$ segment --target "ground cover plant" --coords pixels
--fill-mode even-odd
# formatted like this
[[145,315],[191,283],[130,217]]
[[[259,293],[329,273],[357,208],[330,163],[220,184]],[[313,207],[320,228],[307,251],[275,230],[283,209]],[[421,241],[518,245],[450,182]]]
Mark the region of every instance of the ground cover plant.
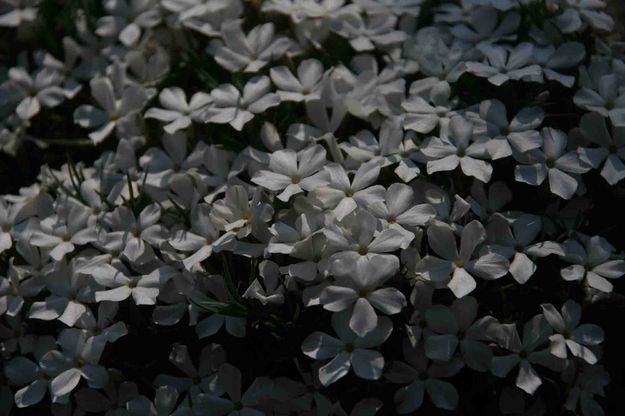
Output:
[[0,0],[0,415],[352,415],[620,415],[625,371],[622,339],[625,208],[625,49],[603,0]]

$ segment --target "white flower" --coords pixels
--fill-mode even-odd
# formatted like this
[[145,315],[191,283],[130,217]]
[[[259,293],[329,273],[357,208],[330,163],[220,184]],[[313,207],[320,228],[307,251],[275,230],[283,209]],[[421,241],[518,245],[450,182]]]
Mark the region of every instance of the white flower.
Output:
[[565,152],[568,140],[565,132],[547,127],[541,130],[543,144],[541,149],[535,149],[524,154],[516,155],[524,164],[515,166],[515,180],[535,186],[541,185],[547,179],[552,193],[564,199],[570,199],[578,189],[579,183],[575,175],[587,172],[591,166],[583,163],[576,151]]
[[[453,314],[456,325],[454,336],[458,339],[460,357],[469,368],[478,371],[488,371],[492,358],[492,348],[487,343],[495,340],[496,329],[499,323],[494,317],[487,315],[477,319],[479,305],[476,298],[469,296],[455,300],[449,308]],[[433,346],[446,346],[447,342],[440,343],[430,342],[430,348]],[[426,349],[430,339],[436,335],[434,335],[426,340]],[[450,354],[446,352],[443,354]]]
[[53,398],[60,398],[72,392],[83,377],[89,386],[95,388],[103,388],[108,381],[108,374],[105,368],[98,364],[105,344],[92,337],[88,338],[86,331],[72,328],[62,330],[57,342],[61,348],[63,352],[54,350],[46,353],[41,359],[40,365],[44,373],[50,376],[49,389]]
[[[333,85],[338,89],[338,84],[346,83],[344,94],[338,94],[342,97],[339,102],[335,101],[333,105],[335,110],[344,105],[345,109],[354,116],[366,120],[375,125],[379,124],[384,118],[401,115],[400,105],[404,97],[405,84],[403,68],[399,65],[391,64],[381,67],[373,55],[365,54],[355,56],[351,62],[354,72],[343,66],[335,67],[330,76],[329,87]],[[311,100],[306,105],[310,106]]]
[[412,347],[406,338],[403,343],[403,354],[406,362],[398,361],[391,362],[385,374],[385,378],[394,383],[407,385],[396,391],[394,398],[398,414],[406,414],[415,412],[421,407],[426,392],[435,407],[447,410],[453,410],[457,408],[459,396],[455,386],[449,382],[441,380],[442,378],[451,377],[460,371],[463,365],[461,361],[456,359],[448,363],[443,363],[429,360],[425,355],[422,347]]
[[461,221],[471,209],[471,205],[465,200],[458,195],[453,195],[453,203],[452,200],[452,196],[447,192],[433,185],[427,185],[423,193],[426,201],[436,209],[436,219],[446,223],[451,226],[454,231],[460,230],[462,227],[457,225],[456,223]]
[[165,284],[170,279],[178,272],[170,266],[165,266],[157,268],[148,274],[136,276],[130,274],[128,270],[119,262],[115,262],[114,265],[104,264],[97,267],[90,273],[96,282],[108,290],[99,290],[95,292],[95,302],[108,301],[122,302],[131,295],[136,305],[154,305],[160,290]]
[[487,225],[487,231],[495,243],[488,245],[488,249],[502,255],[507,258],[512,258],[509,272],[518,283],[525,284],[536,271],[537,266],[530,257],[544,257],[553,254],[561,256],[565,254],[564,249],[561,244],[551,241],[544,241],[533,243],[542,230],[543,226],[540,217],[528,214],[524,214],[515,219],[510,227],[509,221],[500,215],[495,215]]
[[0,10],[0,27],[9,27],[14,28],[19,27],[26,23],[34,22],[36,20],[38,11],[37,4],[40,0],[3,0]]
[[273,209],[269,204],[263,203],[259,200],[259,193],[255,194],[251,201],[249,198],[247,190],[241,185],[232,185],[226,191],[225,198],[217,201],[212,205],[212,210],[210,215],[218,226],[227,232],[232,232],[239,238],[243,238],[247,236],[251,233],[258,233],[265,232],[265,235],[270,233],[265,223],[272,219]]
[[[173,134],[164,134],[161,141],[163,149],[157,147],[153,147],[144,152],[139,159],[139,164],[144,174],[145,185],[152,186],[160,190],[170,188],[175,192],[181,184],[188,178],[192,178],[205,185],[216,188],[223,183],[218,171],[228,166],[231,155],[223,149],[212,146],[207,146],[202,142],[198,142],[193,150],[188,152],[187,148],[188,140],[183,131],[178,131]],[[210,161],[210,167],[218,174],[213,176],[208,170],[204,170],[206,159]],[[217,159],[214,163],[213,155]]]
[[212,37],[221,35],[219,29],[224,22],[233,21],[240,17],[243,10],[243,3],[239,1],[231,1],[223,0],[215,2],[207,3],[200,0],[163,0],[160,3],[163,8],[171,13],[167,17],[168,24],[173,25],[181,24],[183,27],[188,28],[204,35]]
[[563,0],[563,12],[554,19],[559,29],[564,33],[572,33],[578,31],[584,27],[584,23],[588,24],[595,29],[610,32],[614,29],[614,20],[610,15],[600,10],[607,8],[604,0]]
[[621,127],[625,127],[625,93],[620,86],[620,79],[618,75],[614,73],[602,74],[595,80],[596,84],[593,89],[590,85],[582,85],[582,88],[574,95],[574,103],[579,107],[586,110],[595,112],[610,120],[614,126]]
[[571,352],[572,355],[580,358],[590,364],[595,364],[598,360],[598,358],[590,347],[600,344],[604,339],[604,335],[603,331],[599,326],[592,324],[585,324],[579,325],[582,311],[581,306],[574,301],[570,299],[562,305],[561,313],[551,304],[541,304],[545,318],[551,326],[557,333],[549,337],[551,343],[550,350],[552,354],[560,358],[564,359],[568,358],[567,349]]
[[7,316],[14,317],[20,313],[24,304],[24,297],[31,298],[35,296],[42,290],[45,285],[41,276],[29,276],[28,271],[20,267],[13,264],[13,258],[9,262],[9,268],[7,273],[7,277],[0,277],[0,315],[6,314]]
[[150,261],[154,258],[153,246],[158,247],[164,240],[166,236],[166,229],[163,225],[158,223],[161,213],[160,207],[156,204],[152,204],[145,207],[141,212],[137,218],[128,206],[122,206],[117,208],[104,219],[111,231],[102,233],[101,240],[106,249],[123,254],[129,261],[140,263]]
[[600,404],[596,401],[594,396],[598,395],[605,398],[605,387],[610,381],[610,374],[600,365],[591,365],[584,363],[580,371],[577,366],[570,366],[571,369],[568,382],[572,385],[563,408],[572,411],[576,411],[579,405],[580,410],[584,416],[602,415],[605,414]]
[[159,95],[159,100],[164,109],[158,108],[150,108],[144,115],[145,118],[154,118],[170,124],[165,125],[164,129],[167,133],[172,134],[178,130],[187,128],[194,122],[202,122],[205,109],[210,103],[211,99],[208,94],[201,92],[195,93],[191,98],[190,102],[187,102],[185,93],[181,88],[175,87],[163,89]]
[[493,160],[506,157],[516,153],[523,153],[538,148],[542,145],[542,138],[536,129],[543,123],[544,113],[540,107],[526,107],[522,109],[509,122],[505,105],[500,100],[486,100],[479,104],[479,117],[470,112],[468,116],[475,125],[474,130],[475,137],[487,136],[491,139],[485,144]]
[[217,377],[219,383],[223,384],[225,392],[228,396],[228,399],[212,394],[199,393],[193,408],[194,414],[202,414],[214,416],[233,416],[237,415],[256,416],[263,416],[265,413],[256,408],[261,397],[267,397],[266,386],[262,386],[263,379],[257,378],[245,392],[241,395],[241,382],[242,376],[240,370],[227,363],[225,363],[220,366]]
[[94,282],[86,277],[94,268],[108,260],[108,255],[73,257],[69,262],[65,259],[55,264],[55,270],[45,276],[46,287],[51,294],[43,301],[37,301],[32,304],[29,311],[28,317],[47,321],[58,320],[71,327],[76,323],[87,310],[86,303],[93,303],[93,290]]
[[471,195],[466,198],[474,214],[478,216],[481,221],[487,220],[492,215],[498,213],[508,204],[512,201],[513,196],[511,191],[504,182],[499,181],[489,184],[488,187],[480,181],[474,180],[471,189]]
[[406,304],[405,296],[398,290],[392,287],[380,287],[399,270],[399,260],[393,256],[383,256],[370,262],[363,259],[337,259],[332,263],[331,271],[335,278],[335,282],[325,287],[320,296],[320,302],[327,311],[338,312],[345,311],[350,315],[349,326],[358,336],[364,336],[375,329],[379,319],[374,309],[389,315],[398,314]]
[[435,27],[426,27],[418,31],[414,39],[411,37],[405,42],[403,47],[405,55],[410,59],[415,60],[419,65],[419,71],[428,77],[421,80],[415,81],[412,85],[410,91],[410,95],[417,94],[422,95],[425,99],[429,99],[427,92],[435,85],[441,82],[441,80],[449,82],[456,82],[460,76],[466,70],[464,62],[465,53],[467,52],[465,47],[456,42],[449,44],[448,40],[443,31]]
[[431,88],[429,92],[429,99],[432,105],[419,95],[410,95],[408,99],[402,103],[402,107],[406,112],[403,123],[403,127],[421,133],[428,133],[440,126],[442,132],[446,132],[447,125],[452,117],[456,115],[456,111],[453,110],[455,103],[450,101],[451,87],[446,81],[442,81]]
[[434,282],[444,281],[451,276],[451,280],[447,282],[447,287],[459,298],[471,293],[477,285],[473,275],[489,280],[494,280],[503,276],[508,272],[509,264],[505,257],[495,253],[490,253],[474,258],[478,246],[486,240],[486,232],[480,221],[474,220],[465,226],[462,230],[460,241],[460,251],[457,250],[457,245],[453,230],[450,226],[439,221],[432,221],[427,230],[428,244],[433,251],[443,259],[428,254],[417,265],[417,273],[422,274],[425,278]]
[[185,396],[195,399],[204,392],[218,395],[222,395],[224,391],[223,385],[217,381],[219,376],[218,373],[220,367],[225,361],[225,352],[221,346],[217,344],[208,344],[203,347],[199,355],[200,358],[197,366],[193,363],[187,345],[175,344],[169,356],[169,361],[182,372],[186,376],[180,377],[176,377],[164,374],[159,374],[154,381],[155,386],[170,386],[176,388],[179,394],[186,393]]
[[230,233],[225,233],[220,236],[217,226],[213,221],[210,215],[211,207],[207,204],[202,203],[195,206],[191,213],[191,230],[178,230],[168,242],[173,247],[177,250],[188,252],[193,251],[192,255],[184,258],[182,262],[187,270],[192,270],[195,265],[203,261],[211,256],[213,252],[218,252],[234,238],[234,235]]
[[57,261],[61,260],[65,255],[74,251],[76,245],[81,246],[91,243],[98,239],[96,230],[93,223],[89,221],[91,212],[88,208],[81,204],[70,201],[67,201],[57,208],[58,215],[52,216],[44,219],[39,223],[40,229],[34,230],[30,238],[30,242],[35,246],[50,249],[50,256]]
[[13,241],[12,232],[15,225],[15,220],[19,213],[20,205],[11,204],[6,202],[4,198],[0,197],[0,254],[13,246]]
[[117,37],[126,47],[131,47],[137,44],[140,38],[142,30],[153,28],[159,24],[161,20],[161,12],[156,1],[152,0],[132,1],[134,0],[107,0],[103,2],[103,7],[106,15],[97,20],[95,33],[100,36],[110,38]]
[[522,43],[511,49],[502,46],[483,44],[476,46],[484,55],[485,59],[484,63],[471,61],[466,63],[467,71],[483,78],[488,78],[488,81],[496,86],[500,86],[510,80],[516,80],[530,82],[542,82],[542,70],[540,66],[532,63],[534,50],[533,45],[529,43]]
[[96,144],[98,144],[111,134],[115,128],[123,128],[124,123],[130,122],[133,116],[141,111],[147,100],[147,96],[145,90],[140,86],[136,84],[132,84],[123,89],[123,91],[115,91],[111,80],[107,78],[93,78],[90,82],[91,94],[93,98],[99,105],[102,109],[89,105],[81,105],[74,112],[74,121],[82,127],[88,129],[97,129],[93,132],[89,133],[89,138]]
[[583,281],[591,287],[602,292],[611,292],[614,286],[606,279],[613,279],[621,277],[625,274],[625,260],[619,259],[612,259],[612,253],[616,250],[609,242],[602,237],[598,236],[593,236],[584,238],[581,243],[573,239],[569,239],[563,243],[565,250],[564,260],[573,265],[561,269],[560,275],[564,280],[571,281]]
[[320,91],[324,84],[325,75],[324,68],[321,62],[315,59],[308,59],[301,61],[297,68],[297,79],[286,66],[271,67],[270,72],[271,80],[278,87],[277,93],[280,97],[281,101],[293,101],[297,102],[320,98]]
[[86,330],[89,337],[93,337],[102,342],[113,343],[123,336],[127,335],[128,329],[123,321],[115,321],[115,317],[119,309],[119,303],[103,301],[98,304],[97,315],[97,319],[89,308],[74,325],[78,328]]
[[224,84],[211,91],[212,105],[206,109],[206,118],[209,123],[214,123],[223,124],[228,123],[239,132],[246,123],[253,119],[255,115],[260,114],[269,108],[276,106],[280,103],[280,97],[276,94],[270,92],[271,83],[267,76],[257,76],[248,81],[244,87],[242,93],[230,84]]
[[388,13],[377,13],[367,14],[365,19],[361,14],[347,13],[339,17],[334,23],[336,32],[349,40],[350,44],[355,51],[360,52],[377,49],[386,49],[395,44],[400,43],[406,39],[407,35],[404,31],[394,30],[397,22],[397,17]]
[[46,376],[39,365],[29,359],[22,356],[17,356],[6,362],[4,369],[4,373],[10,382],[15,385],[24,386],[15,392],[14,399],[17,407],[22,408],[34,405],[40,402],[45,395],[48,388],[48,381]]
[[169,386],[161,386],[156,389],[153,401],[142,395],[131,399],[126,402],[126,410],[130,416],[142,416],[147,415],[154,416],[175,414],[175,412],[189,412],[190,410],[183,401],[176,409],[176,404],[178,401],[178,392],[176,388]]
[[303,213],[296,218],[293,226],[284,222],[276,222],[271,226],[270,230],[273,235],[267,246],[267,253],[275,253],[292,254],[295,249],[305,240],[315,234],[320,234],[324,225],[324,219],[322,215],[307,213]]
[[361,163],[373,160],[380,160],[382,168],[391,165],[397,164],[394,171],[400,179],[407,183],[419,175],[420,169],[416,162],[423,162],[425,158],[419,151],[419,147],[415,141],[413,132],[404,133],[399,118],[386,119],[381,125],[378,139],[368,130],[362,130],[349,137],[349,142],[342,142],[338,145],[349,157],[346,163]]
[[415,227],[423,226],[436,216],[436,210],[429,204],[414,204],[414,191],[407,185],[399,183],[393,183],[387,190],[384,198],[385,202],[376,202],[371,204],[367,207],[368,211],[385,222],[389,228],[395,229],[401,232],[406,236],[405,241],[401,248],[406,249],[415,237],[414,231]]
[[358,210],[346,216],[339,224],[332,224],[326,227],[323,232],[327,239],[328,243],[335,252],[331,257],[335,259],[358,259],[362,258],[372,262],[376,261],[381,257],[395,257],[391,253],[401,248],[406,240],[406,235],[397,229],[387,228],[377,232],[378,220],[366,210]]
[[581,117],[580,125],[581,133],[593,143],[600,147],[580,147],[577,149],[581,161],[596,168],[603,164],[601,171],[601,175],[610,185],[614,185],[625,177],[625,134],[625,126],[621,127],[612,127],[610,134],[606,120],[600,115],[596,113],[588,113]]
[[42,107],[52,108],[61,104],[65,99],[65,95],[63,90],[60,86],[63,80],[62,75],[53,70],[45,68],[38,70],[32,77],[24,68],[18,67],[14,67],[9,70],[10,87],[14,90],[15,98],[18,102],[15,112],[23,120],[29,120],[39,113]]
[[321,186],[327,185],[326,175],[326,171],[321,171],[326,163],[326,151],[321,145],[315,145],[296,152],[290,149],[281,150],[274,152],[270,155],[269,170],[260,170],[252,179],[253,182],[268,189],[275,192],[282,191],[277,195],[278,199],[286,202],[294,195],[304,191],[311,191]]
[[[443,4],[440,8],[441,11],[446,10],[455,10],[448,16],[437,15],[436,18],[449,21],[451,23],[457,23],[450,29],[453,36],[462,41],[479,46],[484,45],[488,46],[492,43],[500,41],[512,41],[516,40],[519,26],[521,22],[521,17],[519,13],[512,11],[505,13],[498,13],[497,9],[493,7],[468,7],[468,11],[465,7],[452,4]],[[454,16],[455,12],[459,12],[460,16]]]
[[349,314],[343,313],[334,313],[332,317],[332,326],[339,338],[336,338],[321,332],[315,332],[309,335],[302,343],[302,350],[304,354],[317,360],[331,359],[328,363],[320,367],[318,373],[319,380],[323,386],[328,386],[346,375],[351,368],[358,377],[370,380],[376,380],[381,377],[384,366],[384,358],[381,353],[373,349],[383,344],[392,332],[393,326],[391,320],[385,317],[379,318],[377,326],[364,337],[360,337],[349,328]]
[[220,65],[230,71],[235,72],[241,71],[251,73],[257,73],[270,62],[281,58],[292,45],[292,40],[287,37],[274,37],[275,28],[273,23],[266,23],[252,28],[246,36],[241,27],[241,21],[234,21],[221,25],[221,36],[223,43],[216,41],[208,47],[208,51],[215,56],[215,61]]
[[324,207],[332,210],[334,214],[339,221],[352,212],[358,207],[365,207],[375,202],[383,201],[384,188],[380,185],[374,185],[375,182],[380,172],[380,163],[374,160],[373,161],[361,164],[351,181],[342,165],[336,164],[329,164],[323,167],[329,176],[329,184],[312,190],[309,196],[314,200],[318,201]]
[[535,62],[543,67],[543,73],[546,79],[556,81],[570,89],[575,83],[575,76],[562,74],[558,70],[576,67],[583,59],[586,53],[584,46],[578,42],[565,42],[557,47],[550,45],[540,48],[535,48],[534,53]]
[[327,238],[322,233],[315,233],[295,244],[290,254],[290,256],[300,261],[284,267],[284,272],[291,276],[306,282],[313,282],[319,275],[325,277],[329,274],[329,257],[334,252],[327,242]]
[[450,171],[455,169],[459,166],[464,174],[468,176],[472,176],[481,181],[486,183],[490,181],[492,170],[492,166],[487,162],[481,159],[488,159],[489,157],[484,139],[470,143],[473,136],[473,125],[461,116],[454,116],[449,123],[449,134],[438,137],[433,136],[426,139],[421,146],[421,152],[428,158],[427,167],[428,175],[440,171]]
[[[283,304],[285,296],[285,288],[281,281],[281,272],[277,263],[268,260],[264,260],[259,265],[258,271],[261,279],[257,278],[252,282],[242,296],[243,298],[254,299],[258,300],[262,305],[273,304]],[[260,283],[262,279],[263,284]]]
[[539,350],[549,338],[552,332],[550,327],[542,314],[537,314],[524,324],[522,341],[518,333],[516,324],[501,324],[497,341],[500,346],[512,354],[493,357],[491,364],[491,372],[498,377],[505,377],[514,367],[518,366],[519,370],[516,378],[515,385],[530,395],[534,394],[538,387],[542,384],[542,380],[532,365],[539,364],[554,370],[560,369],[562,363],[558,358],[552,355],[547,349]]

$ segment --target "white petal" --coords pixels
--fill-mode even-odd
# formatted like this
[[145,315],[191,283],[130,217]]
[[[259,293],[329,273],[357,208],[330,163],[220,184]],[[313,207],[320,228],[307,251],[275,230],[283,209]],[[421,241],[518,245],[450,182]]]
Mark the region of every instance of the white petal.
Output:
[[425,351],[428,358],[441,361],[449,361],[455,352],[458,345],[458,340],[456,336],[451,334],[446,334],[442,335],[431,335],[425,339]]
[[529,279],[535,272],[537,268],[536,264],[524,253],[517,252],[515,255],[513,260],[510,264],[510,273],[518,283],[522,284],[526,283]]
[[538,375],[529,362],[522,360],[519,366],[519,372],[516,379],[516,386],[520,388],[530,395],[534,394],[536,390],[542,383],[542,381]]
[[403,294],[397,289],[388,287],[379,289],[369,294],[368,299],[369,301],[375,308],[388,315],[399,313],[406,305],[406,300]]
[[425,381],[425,387],[432,402],[437,408],[448,410],[453,410],[457,408],[459,397],[457,390],[452,384],[438,379],[431,378]]
[[378,318],[372,306],[366,298],[359,298],[354,305],[353,311],[349,323],[349,327],[357,334],[362,337],[376,328],[378,322]]
[[328,386],[346,375],[351,366],[350,361],[350,354],[346,352],[343,352],[334,357],[329,363],[319,368],[318,376],[320,381],[323,386]]
[[337,356],[340,353],[345,349],[344,343],[338,339],[321,332],[314,332],[305,339],[302,344],[302,352],[309,357],[321,360]]
[[50,381],[50,392],[53,396],[57,397],[65,395],[69,393],[77,386],[80,381],[81,377],[81,373],[79,369],[75,368],[71,368],[58,375]]
[[369,380],[376,380],[381,377],[384,366],[384,357],[377,351],[365,349],[355,349],[351,355],[351,361],[354,372],[358,377]]

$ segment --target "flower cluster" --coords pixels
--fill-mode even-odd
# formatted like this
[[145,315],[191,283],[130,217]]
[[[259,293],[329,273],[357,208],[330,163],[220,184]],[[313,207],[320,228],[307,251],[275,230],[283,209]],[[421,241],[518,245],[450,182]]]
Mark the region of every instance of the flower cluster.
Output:
[[[0,0],[0,30],[26,45],[0,66],[0,150],[15,157],[27,145],[50,153],[57,144],[47,126],[56,119],[98,152],[92,163],[72,160],[60,166],[43,166],[35,184],[0,197],[0,413],[34,407],[60,414],[171,415],[339,415],[412,414],[416,411],[460,410],[473,415],[479,396],[499,401],[499,414],[604,414],[599,402],[610,377],[601,364],[604,330],[584,317],[584,309],[615,298],[614,286],[625,273],[625,255],[591,222],[593,189],[617,189],[625,177],[625,60],[619,53],[619,41],[606,37],[615,25],[602,0],[322,0],[101,0],[93,10],[84,2],[67,2],[72,21],[49,47],[34,35],[52,19],[48,0]],[[150,358],[137,365],[135,348]]]

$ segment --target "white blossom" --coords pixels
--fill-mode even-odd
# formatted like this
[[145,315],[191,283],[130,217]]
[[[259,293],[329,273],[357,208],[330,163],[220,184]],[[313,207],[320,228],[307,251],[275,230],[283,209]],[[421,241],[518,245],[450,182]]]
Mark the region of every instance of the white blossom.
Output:
[[210,94],[212,101],[212,105],[207,108],[205,116],[208,122],[221,124],[228,123],[237,130],[242,130],[243,126],[255,117],[254,115],[262,113],[269,108],[276,106],[280,103],[280,99],[278,95],[270,92],[270,81],[268,77],[264,76],[259,76],[251,79],[244,87],[242,93],[231,84],[224,84],[211,91]]
[[373,349],[384,343],[391,333],[393,328],[391,321],[384,317],[379,318],[377,326],[363,337],[359,336],[349,328],[349,316],[344,313],[335,313],[332,317],[332,326],[339,338],[320,332],[315,332],[309,335],[302,343],[302,351],[308,356],[317,360],[331,359],[328,363],[319,368],[318,377],[322,385],[327,386],[344,377],[351,368],[358,377],[371,380],[379,379],[382,375],[384,364],[384,358],[381,353]]
[[151,108],[145,113],[144,117],[149,118],[154,118],[167,123],[163,128],[167,133],[172,134],[178,130],[189,127],[194,121],[199,122],[203,121],[202,116],[206,106],[210,104],[211,100],[209,95],[201,92],[195,93],[187,103],[186,95],[182,89],[175,87],[162,90],[159,95],[159,100],[164,109],[160,108]]

